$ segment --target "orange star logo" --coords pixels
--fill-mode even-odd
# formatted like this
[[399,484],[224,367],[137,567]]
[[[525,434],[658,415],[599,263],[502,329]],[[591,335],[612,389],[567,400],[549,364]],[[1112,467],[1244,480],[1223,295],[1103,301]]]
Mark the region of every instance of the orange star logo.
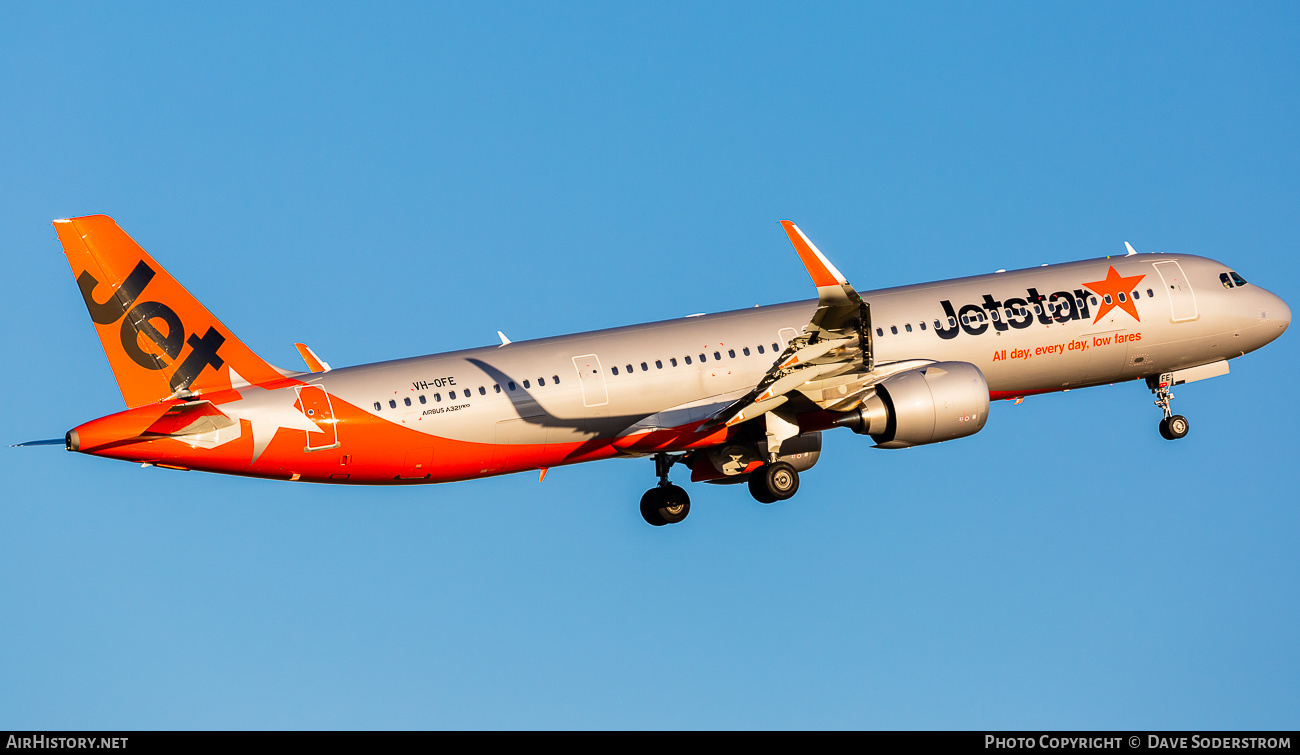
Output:
[[1101,298],[1101,302],[1098,313],[1094,320],[1095,324],[1112,309],[1118,307],[1130,314],[1135,320],[1140,321],[1136,307],[1132,297],[1132,292],[1146,275],[1126,277],[1120,276],[1113,266],[1110,266],[1105,280],[1081,284],[1095,293]]

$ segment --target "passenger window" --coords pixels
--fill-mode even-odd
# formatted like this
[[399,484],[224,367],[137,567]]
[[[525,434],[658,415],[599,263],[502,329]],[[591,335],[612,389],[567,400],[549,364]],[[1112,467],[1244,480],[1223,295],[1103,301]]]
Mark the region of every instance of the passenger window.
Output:
[[663,368],[663,364],[661,360],[656,360],[655,363],[657,369],[661,369]]
[[419,397],[419,401],[422,405],[427,403],[426,396],[422,394]]
[[749,347],[744,347],[742,350],[743,355],[746,356],[750,356],[751,354]]
[[380,402],[374,402],[374,407],[376,411],[380,411],[382,408],[382,406]]
[[912,332],[912,326],[910,323],[906,324],[905,325],[905,331],[908,332]]
[[501,393],[501,386],[498,384],[494,384],[494,392],[497,393]]
[[[512,381],[508,381],[508,383],[507,387],[509,391],[513,391],[516,390],[516,384]],[[615,374],[617,374],[616,371]]]
[[670,358],[670,366],[674,367],[678,366],[676,358]]
[[883,328],[878,327],[876,330],[878,336],[883,337]]
[[948,318],[949,326],[951,328],[955,328],[957,325],[955,318],[951,317]]
[[632,374],[634,371],[633,367],[631,364],[627,364],[629,365],[626,365],[626,370],[628,374]]
[[684,357],[685,364],[688,365],[692,364],[692,362],[691,357],[688,355]]
[[1091,303],[1093,306],[1097,306],[1098,302],[1096,296],[1091,296],[1090,299]]
[[614,367],[611,367],[612,374],[616,376],[620,373],[617,366],[612,366]]
[[[1149,298],[1154,298],[1154,294],[1152,289],[1149,288],[1147,291],[1147,294]],[[1095,306],[1096,302],[1095,296],[1093,299],[1093,303]]]
[[715,361],[720,361],[721,358],[720,353],[721,352],[715,351],[713,354]]
[[1118,296],[1118,298],[1121,303],[1126,302],[1127,302],[1127,298],[1125,293],[1123,292],[1119,292],[1117,296]]
[[404,398],[404,404],[408,407],[412,405],[412,403],[409,397],[405,397],[407,398]]
[[560,382],[558,375],[553,375],[553,382],[558,385]]
[[540,377],[539,376],[538,383],[539,387],[544,386],[545,382],[544,378]]
[[700,354],[699,355],[699,360],[702,363],[706,362],[707,360],[706,354],[702,353]]
[[735,358],[736,354],[734,349],[730,349],[728,352],[729,356],[729,358]]
[[436,402],[440,402],[441,400],[441,394],[439,393],[435,393],[434,396],[434,401]]
[[641,364],[640,362],[641,369],[644,371],[648,371],[648,367],[646,362],[642,362]]
[[522,384],[524,389],[528,389],[531,387],[529,379],[525,379]]
[[898,331],[896,326],[891,326],[890,330],[891,334],[895,335],[899,332]]
[[780,352],[780,348],[778,344],[777,343],[773,343],[772,345],[772,349],[774,353],[778,353]]
[[919,323],[919,326],[922,331],[926,331],[926,325],[923,321]]
[[486,389],[484,386],[480,386],[478,390],[479,390],[480,395],[486,395]]
[[760,344],[760,345],[757,346],[757,352],[760,354],[764,354],[764,346]]
[[451,400],[455,400],[457,396],[456,391],[452,390],[453,391],[449,391],[449,399]]
[[1140,299],[1140,293],[1136,290],[1132,292],[1132,297],[1135,301],[1136,300]]
[[396,401],[394,400],[389,400],[389,404],[390,408],[396,408]]

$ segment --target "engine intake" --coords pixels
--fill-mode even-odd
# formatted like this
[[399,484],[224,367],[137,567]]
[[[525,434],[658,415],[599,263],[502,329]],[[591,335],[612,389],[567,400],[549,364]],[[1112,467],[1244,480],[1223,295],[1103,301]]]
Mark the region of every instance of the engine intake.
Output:
[[938,362],[921,368],[905,371],[889,377],[877,385],[875,393],[864,401],[860,407],[837,420],[836,424],[850,427],[855,433],[871,436],[878,448],[901,448],[940,442],[972,435],[982,429],[987,419],[989,403],[988,385],[981,371],[974,364],[963,362]]

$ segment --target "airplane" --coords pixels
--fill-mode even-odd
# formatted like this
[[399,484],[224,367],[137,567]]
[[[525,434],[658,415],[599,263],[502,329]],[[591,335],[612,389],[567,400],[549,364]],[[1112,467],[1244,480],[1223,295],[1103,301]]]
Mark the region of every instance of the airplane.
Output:
[[641,516],[655,527],[683,521],[690,512],[690,497],[668,477],[675,464],[689,469],[691,482],[745,485],[762,504],[789,499],[820,456],[822,432],[841,427],[871,438],[876,448],[897,449],[973,436],[987,424],[990,401],[1144,379],[1161,411],[1160,434],[1171,441],[1188,435],[1188,420],[1171,412],[1173,386],[1228,373],[1228,361],[1260,348],[1285,332],[1292,316],[1285,302],[1216,260],[1191,255],[1137,252],[1126,242],[1128,254],[859,293],[792,221],[781,223],[817,290],[815,299],[518,342],[498,331],[499,345],[334,369],[304,344],[295,344],[308,370],[278,369],[257,356],[106,215],[54,220],[55,228],[128,409],[70,429],[61,441],[67,450],[158,467],[327,484],[403,485],[457,481],[527,471],[619,457],[651,457],[659,482],[640,499]]

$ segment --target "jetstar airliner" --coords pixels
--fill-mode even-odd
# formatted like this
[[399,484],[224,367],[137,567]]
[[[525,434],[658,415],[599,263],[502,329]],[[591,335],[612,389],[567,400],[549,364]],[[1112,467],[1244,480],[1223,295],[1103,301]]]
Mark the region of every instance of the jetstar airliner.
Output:
[[619,457],[652,457],[659,482],[641,499],[641,515],[653,526],[679,522],[689,514],[689,495],[668,479],[675,463],[690,469],[691,482],[742,483],[764,504],[790,498],[819,456],[822,432],[839,426],[870,437],[878,449],[904,448],[971,436],[985,427],[991,401],[1144,378],[1163,414],[1159,432],[1170,441],[1187,435],[1188,421],[1170,410],[1172,386],[1228,373],[1228,360],[1263,347],[1287,329],[1292,315],[1286,303],[1218,261],[1179,253],[1126,255],[859,293],[792,222],[781,223],[817,289],[817,299],[520,342],[413,358],[333,369],[303,344],[297,345],[309,370],[295,373],[271,366],[240,341],[110,218],[100,215],[53,222],[128,409],[69,430],[63,442],[70,451],[163,467],[304,482],[377,485],[449,482]]

